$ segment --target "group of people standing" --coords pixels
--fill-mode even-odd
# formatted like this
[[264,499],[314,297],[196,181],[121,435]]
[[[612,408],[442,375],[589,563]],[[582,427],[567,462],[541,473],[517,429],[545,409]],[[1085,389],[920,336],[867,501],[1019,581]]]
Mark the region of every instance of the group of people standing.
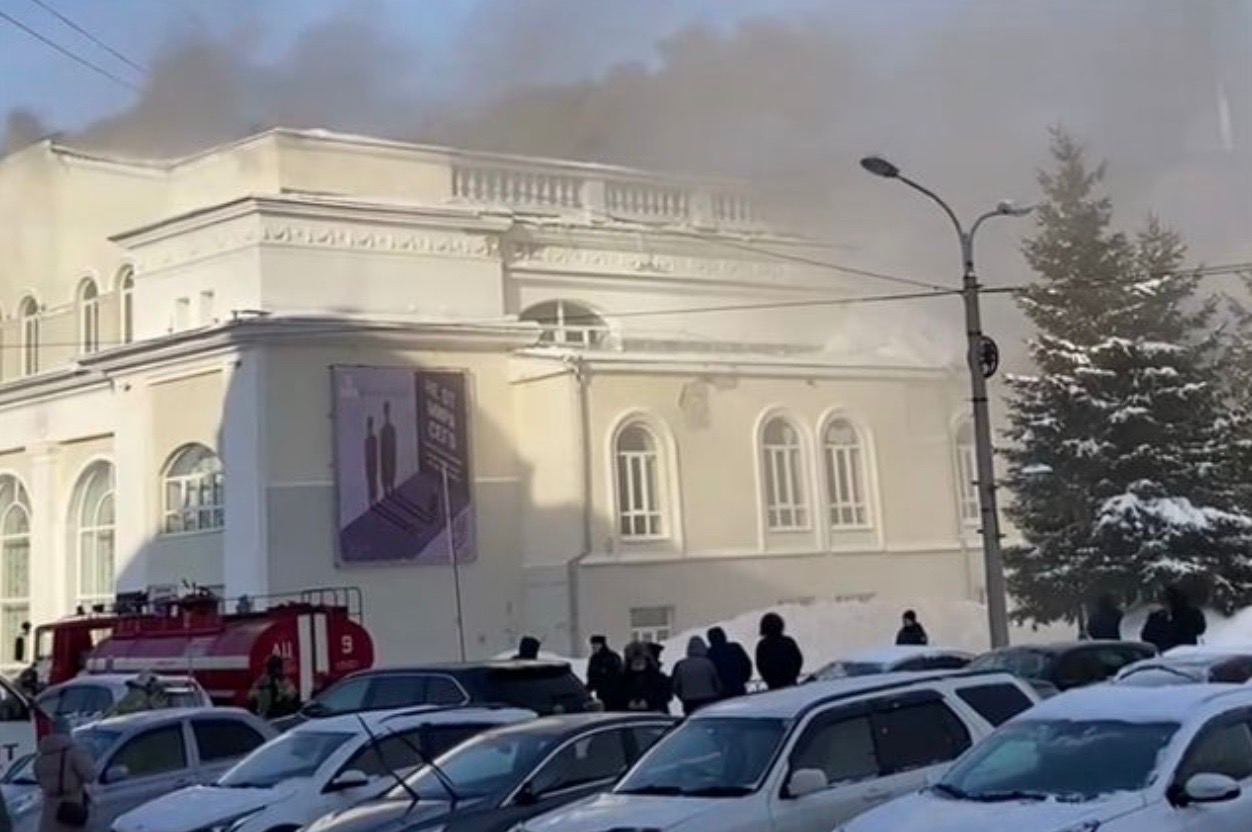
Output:
[[[1140,639],[1155,646],[1162,653],[1174,647],[1197,644],[1206,631],[1207,623],[1203,612],[1180,586],[1169,586],[1164,591],[1160,607],[1149,614],[1140,632]],[[1086,614],[1085,637],[1096,640],[1121,640],[1123,613],[1114,596],[1106,593],[1099,596]]]
[[[742,645],[729,639],[721,626],[707,630],[705,637],[693,636],[688,641],[686,656],[675,664],[671,675],[663,672],[661,659],[662,645],[637,640],[627,645],[622,656],[613,651],[602,634],[590,638],[592,651],[587,670],[587,687],[608,710],[668,712],[670,703],[676,697],[688,715],[711,703],[745,694],[754,672],[754,663]],[[760,621],[755,667],[765,685],[772,690],[797,684],[804,658],[793,638],[786,635],[783,619],[775,613],[767,613]]]

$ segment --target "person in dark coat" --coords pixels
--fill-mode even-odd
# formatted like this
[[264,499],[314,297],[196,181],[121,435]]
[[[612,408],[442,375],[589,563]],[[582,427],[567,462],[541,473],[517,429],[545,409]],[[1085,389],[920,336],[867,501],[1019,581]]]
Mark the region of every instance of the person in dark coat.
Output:
[[1173,640],[1173,646],[1198,644],[1207,627],[1206,619],[1201,609],[1192,603],[1184,590],[1177,586],[1170,586],[1165,593],[1165,603],[1168,610]]
[[770,611],[761,618],[759,630],[761,637],[756,648],[756,664],[758,672],[768,688],[772,690],[796,685],[803,665],[803,656],[795,641],[791,637],[784,634],[785,625],[781,616]]
[[514,657],[515,659],[532,660],[538,659],[541,644],[539,640],[532,636],[525,636],[520,639],[518,650]]
[[905,611],[902,616],[902,626],[896,635],[896,645],[928,645],[928,637],[926,631],[918,621],[915,611],[910,609]]
[[1159,652],[1163,653],[1173,646],[1173,639],[1168,610],[1161,608],[1150,613],[1141,630],[1140,640],[1156,647]]
[[1100,595],[1088,616],[1087,629],[1087,634],[1090,639],[1097,640],[1121,640],[1121,625],[1123,614],[1119,608],[1113,595],[1108,593]]
[[606,637],[602,635],[594,635],[590,637],[591,652],[587,669],[587,688],[608,710],[616,707],[623,668],[622,658],[608,646]]
[[654,711],[662,713],[669,713],[669,704],[673,696],[672,681],[659,669],[654,654],[647,644],[637,641],[629,644],[625,649],[625,667],[623,672],[619,696],[621,709],[628,711]]
[[746,651],[738,642],[729,641],[722,627],[712,627],[707,632],[709,647],[707,655],[717,669],[722,688],[722,697],[729,698],[745,695],[747,682],[752,678],[753,664]]

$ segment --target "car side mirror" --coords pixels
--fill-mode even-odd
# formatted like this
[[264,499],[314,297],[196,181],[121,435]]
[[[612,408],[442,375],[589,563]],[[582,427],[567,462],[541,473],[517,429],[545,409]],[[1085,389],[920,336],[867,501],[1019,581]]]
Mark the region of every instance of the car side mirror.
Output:
[[112,783],[123,781],[130,778],[130,771],[126,765],[113,765],[105,772],[105,782]]
[[531,782],[525,782],[518,791],[513,801],[516,806],[534,806],[538,801],[538,796]]
[[793,799],[798,799],[826,789],[829,784],[825,772],[819,769],[808,768],[794,770],[788,780],[786,790],[786,797]]
[[363,771],[352,769],[341,773],[328,783],[323,792],[328,793],[340,792],[363,787],[371,783],[369,778]]
[[1188,779],[1183,787],[1181,795],[1184,799],[1184,805],[1191,804],[1207,804],[1225,802],[1233,800],[1241,796],[1241,788],[1237,781],[1227,775],[1215,773],[1199,773]]

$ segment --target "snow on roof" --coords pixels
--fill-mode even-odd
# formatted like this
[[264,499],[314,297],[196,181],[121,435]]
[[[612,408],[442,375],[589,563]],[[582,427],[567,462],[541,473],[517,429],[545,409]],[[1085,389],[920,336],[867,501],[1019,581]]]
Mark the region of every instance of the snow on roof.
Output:
[[1212,684],[1197,684],[1160,687],[1132,687],[1100,685],[1070,691],[1045,701],[1022,716],[1022,720],[1069,720],[1088,721],[1103,720],[1144,723],[1151,722],[1185,723],[1194,719],[1207,717],[1210,706],[1217,702],[1233,705],[1252,706],[1252,687],[1240,685]]
[[949,656],[954,655],[972,658],[973,654],[954,648],[930,645],[888,645],[854,651],[836,661],[887,665],[907,659],[926,656]]
[[863,692],[897,684],[920,682],[928,678],[915,673],[888,673],[826,681],[817,681],[779,690],[756,694],[707,706],[699,711],[694,718],[721,717],[770,717],[790,719],[815,702],[832,697],[853,696]]

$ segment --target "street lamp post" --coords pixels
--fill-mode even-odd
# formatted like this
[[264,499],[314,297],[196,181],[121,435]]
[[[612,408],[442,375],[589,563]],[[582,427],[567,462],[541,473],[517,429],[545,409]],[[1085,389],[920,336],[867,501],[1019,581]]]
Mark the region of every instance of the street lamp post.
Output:
[[903,175],[897,166],[879,155],[861,159],[861,166],[867,171],[880,177],[898,180],[936,202],[951,220],[959,238],[963,271],[962,288],[968,344],[967,353],[974,421],[975,448],[990,639],[993,648],[1008,645],[1006,593],[996,493],[993,450],[987,393],[987,378],[995,371],[998,355],[995,344],[981,332],[980,291],[974,264],[974,240],[976,232],[985,220],[999,216],[1024,216],[1032,211],[1031,207],[1019,208],[1006,201],[978,217],[967,231],[951,207],[934,192]]

